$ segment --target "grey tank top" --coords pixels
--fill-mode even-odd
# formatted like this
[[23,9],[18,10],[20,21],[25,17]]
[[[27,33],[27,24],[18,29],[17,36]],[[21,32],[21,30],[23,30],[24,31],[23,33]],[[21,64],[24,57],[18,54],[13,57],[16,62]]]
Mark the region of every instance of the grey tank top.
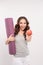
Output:
[[18,34],[15,36],[15,40],[16,50],[16,54],[13,56],[18,57],[24,57],[28,55],[29,53],[28,47],[27,46],[27,42],[24,37],[23,35]]

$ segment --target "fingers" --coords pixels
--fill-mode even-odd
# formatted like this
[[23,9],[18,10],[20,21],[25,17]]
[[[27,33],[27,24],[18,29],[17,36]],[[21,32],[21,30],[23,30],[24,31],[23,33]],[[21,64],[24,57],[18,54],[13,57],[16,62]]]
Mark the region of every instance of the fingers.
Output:
[[10,35],[11,37],[15,35],[13,34]]
[[6,45],[9,44],[9,40],[7,39],[5,42]]
[[9,38],[14,37],[14,34],[11,34],[9,37]]

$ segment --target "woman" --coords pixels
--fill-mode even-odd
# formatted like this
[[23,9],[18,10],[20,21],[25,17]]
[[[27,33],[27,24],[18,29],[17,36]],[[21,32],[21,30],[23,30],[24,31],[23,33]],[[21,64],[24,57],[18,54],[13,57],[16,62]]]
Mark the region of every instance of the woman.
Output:
[[[13,56],[17,58],[22,58],[28,56],[29,52],[28,51],[27,45],[27,41],[30,41],[32,36],[30,35],[31,36],[27,35],[27,33],[26,32],[30,29],[29,24],[29,22],[26,17],[22,16],[18,18],[17,23],[15,26],[14,35],[14,37],[12,33],[6,41],[6,44],[9,44],[10,41],[15,41],[16,49],[16,54]],[[15,59],[15,58],[14,57],[14,59]],[[15,62],[15,61],[14,60],[14,62]],[[24,62],[25,62],[25,61],[24,60]],[[18,64],[18,63],[17,62],[17,64]],[[27,64],[26,63],[26,65],[27,65]]]

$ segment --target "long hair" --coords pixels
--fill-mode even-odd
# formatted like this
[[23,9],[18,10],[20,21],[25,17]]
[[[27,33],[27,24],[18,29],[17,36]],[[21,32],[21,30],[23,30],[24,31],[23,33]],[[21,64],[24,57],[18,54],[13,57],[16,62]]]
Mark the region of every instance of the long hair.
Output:
[[26,21],[26,26],[24,30],[24,34],[23,34],[25,38],[26,41],[26,31],[30,29],[29,24],[29,22],[26,17],[22,16],[18,18],[17,23],[15,26],[15,30],[14,35],[16,36],[20,30],[20,28],[19,23],[21,19],[25,19]]

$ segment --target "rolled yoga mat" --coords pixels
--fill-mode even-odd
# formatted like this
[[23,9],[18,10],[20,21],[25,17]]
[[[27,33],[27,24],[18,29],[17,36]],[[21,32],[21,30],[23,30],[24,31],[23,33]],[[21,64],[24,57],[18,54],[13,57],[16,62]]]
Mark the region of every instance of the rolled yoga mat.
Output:
[[[8,37],[12,34],[14,34],[14,30],[13,19],[11,18],[5,18],[5,23],[7,36]],[[13,55],[16,54],[16,48],[15,43],[16,42],[13,41],[9,42],[9,54]]]

